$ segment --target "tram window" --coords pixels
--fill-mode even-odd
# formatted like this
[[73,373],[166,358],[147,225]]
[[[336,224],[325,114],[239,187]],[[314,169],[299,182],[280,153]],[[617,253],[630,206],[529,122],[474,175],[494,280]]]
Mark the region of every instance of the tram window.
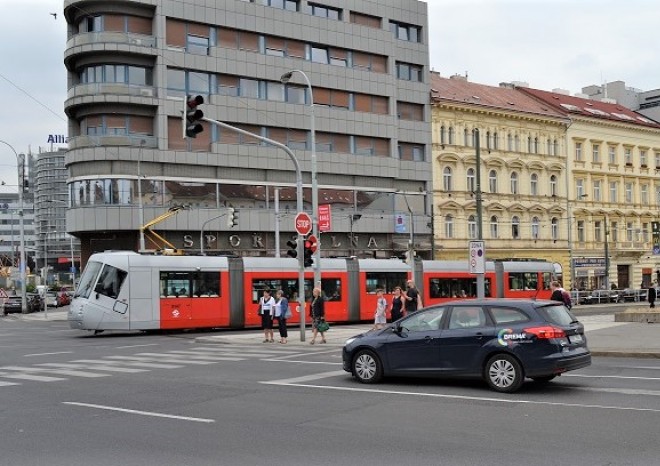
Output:
[[100,270],[102,266],[102,264],[98,262],[91,261],[87,263],[87,264],[80,279],[78,287],[76,290],[74,297],[79,297],[88,298],[92,290],[93,285]]
[[116,299],[118,296],[122,285],[127,275],[126,271],[117,268],[106,264],[103,268],[100,274],[95,288],[95,292],[110,298]]
[[337,279],[322,279],[322,286],[321,286],[323,294],[327,301],[339,301],[342,299],[341,290],[341,280]]
[[160,284],[161,296],[166,297],[189,297],[191,294],[191,280],[194,273],[188,272],[170,272],[160,271]]
[[537,290],[538,278],[538,274],[534,272],[518,272],[520,273],[509,272],[509,289],[518,291],[523,290]]
[[407,279],[407,273],[403,272],[366,272],[366,292],[369,294],[375,294],[377,290],[381,289],[388,293],[392,293],[395,287],[399,286],[404,290]]
[[[476,279],[472,278],[449,278],[430,278],[428,281],[428,286],[430,298],[434,299],[441,298],[472,298],[477,297],[477,286]],[[485,279],[485,296],[490,296],[490,279]]]
[[221,296],[220,283],[220,273],[216,271],[214,272],[195,272],[192,282],[192,289],[193,297],[216,297]]
[[553,274],[549,272],[544,272],[543,274],[542,272],[543,287],[542,285],[543,290],[548,290],[550,289],[550,285],[553,279]]

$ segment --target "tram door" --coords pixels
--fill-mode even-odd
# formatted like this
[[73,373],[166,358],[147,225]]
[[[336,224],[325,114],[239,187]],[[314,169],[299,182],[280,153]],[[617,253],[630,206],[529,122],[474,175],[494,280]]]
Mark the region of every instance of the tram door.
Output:
[[129,329],[128,303],[129,293],[128,294],[127,272],[118,267],[105,263],[99,275],[92,294],[89,298],[89,305],[95,307],[97,312],[89,313],[89,315],[99,319],[99,328],[108,329]]

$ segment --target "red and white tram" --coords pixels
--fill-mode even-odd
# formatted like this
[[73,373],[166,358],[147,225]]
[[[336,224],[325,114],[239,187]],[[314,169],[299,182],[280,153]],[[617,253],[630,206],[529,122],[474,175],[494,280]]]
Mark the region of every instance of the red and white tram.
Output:
[[[89,330],[149,330],[205,328],[239,328],[260,326],[260,319],[257,313],[258,300],[264,289],[282,289],[291,302],[297,301],[298,281],[298,260],[288,258],[145,255],[130,251],[110,251],[92,255],[82,275],[68,314],[71,328]],[[381,288],[389,296],[397,285],[403,288],[411,275],[411,267],[397,259],[321,259],[322,280],[321,284],[326,301],[326,317],[334,323],[372,321],[376,305],[376,291]],[[488,261],[485,277],[487,297],[549,298],[554,268],[551,263],[540,261]],[[423,281],[417,284],[426,305],[453,299],[476,297],[476,277],[469,273],[466,261],[420,261],[415,264],[417,275]],[[306,300],[311,295],[313,272],[305,271]],[[299,315],[294,312],[289,324],[299,323]]]

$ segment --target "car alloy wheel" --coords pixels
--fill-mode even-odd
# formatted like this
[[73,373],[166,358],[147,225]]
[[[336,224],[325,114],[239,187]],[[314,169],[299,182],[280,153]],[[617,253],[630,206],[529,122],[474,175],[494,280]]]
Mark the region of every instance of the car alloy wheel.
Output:
[[499,392],[509,393],[517,391],[522,385],[524,378],[522,368],[519,362],[512,356],[505,354],[498,354],[489,359],[486,365],[485,372],[485,377],[487,382],[491,388]]
[[360,350],[353,359],[353,367],[352,367],[354,376],[362,383],[377,383],[382,377],[382,367],[379,359],[371,350]]

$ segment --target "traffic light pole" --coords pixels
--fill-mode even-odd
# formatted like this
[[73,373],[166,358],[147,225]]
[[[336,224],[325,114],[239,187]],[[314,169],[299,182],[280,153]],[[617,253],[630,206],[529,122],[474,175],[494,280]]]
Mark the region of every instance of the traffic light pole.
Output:
[[[296,186],[297,208],[297,212],[303,212],[303,195],[302,172],[297,158],[293,152],[285,145],[276,141],[244,130],[230,125],[223,122],[202,116],[201,120],[241,134],[247,136],[251,137],[284,150],[293,162],[296,170]],[[297,256],[299,267],[299,277],[298,296],[300,323],[300,341],[305,342],[305,331],[306,321],[304,283],[304,237],[299,234],[297,241]],[[186,118],[185,113],[181,118]]]

